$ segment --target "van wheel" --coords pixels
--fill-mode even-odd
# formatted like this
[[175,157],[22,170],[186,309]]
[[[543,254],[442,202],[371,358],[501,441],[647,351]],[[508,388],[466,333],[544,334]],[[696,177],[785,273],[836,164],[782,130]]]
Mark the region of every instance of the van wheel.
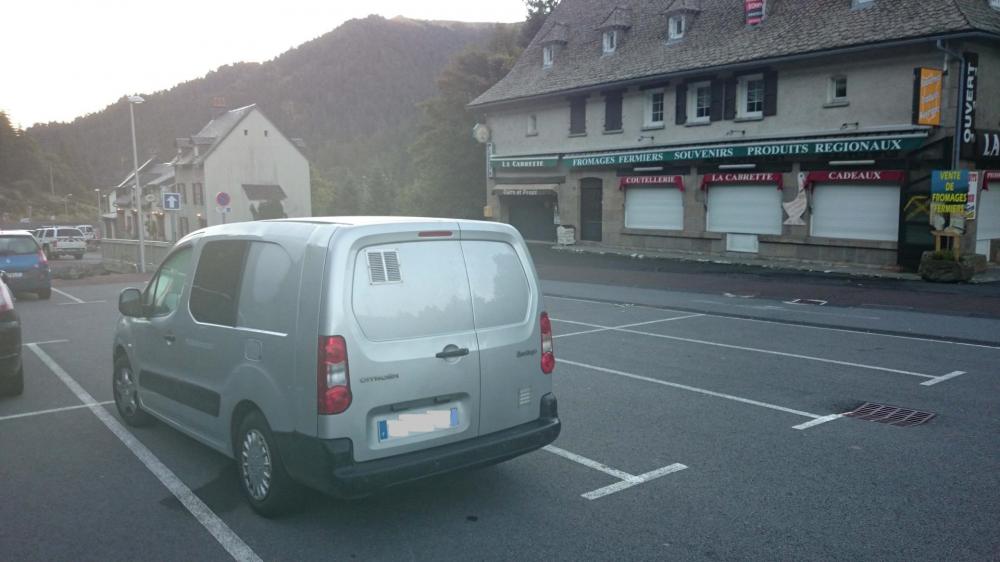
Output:
[[46,288],[38,291],[36,296],[41,300],[46,300],[50,299],[51,295],[51,288]]
[[0,385],[0,395],[7,396],[20,396],[23,392],[23,378],[24,376],[23,365],[14,377]]
[[298,487],[286,472],[270,428],[264,416],[258,411],[252,411],[242,419],[236,437],[235,455],[241,491],[254,511],[265,517],[272,517],[285,512],[294,500]]
[[127,357],[123,355],[114,360],[113,393],[117,410],[124,421],[130,426],[139,427],[148,425],[153,422],[153,418],[140,407],[138,396],[138,384],[134,373]]

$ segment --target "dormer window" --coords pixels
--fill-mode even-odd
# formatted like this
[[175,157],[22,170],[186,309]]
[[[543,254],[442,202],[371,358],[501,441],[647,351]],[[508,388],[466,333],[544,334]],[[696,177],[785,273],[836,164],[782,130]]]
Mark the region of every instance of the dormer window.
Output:
[[618,30],[608,30],[603,33],[603,53],[608,54],[612,53],[616,50],[618,42]]
[[543,47],[542,53],[543,63],[543,67],[548,68],[552,66],[554,58],[554,45],[549,44]]
[[686,19],[684,15],[674,15],[669,18],[668,23],[668,39],[672,41],[683,39],[686,29]]
[[852,0],[852,8],[856,9],[860,9],[868,7],[874,4],[874,0]]
[[556,52],[557,46],[564,45],[568,42],[569,33],[567,25],[559,22],[554,22],[549,28],[547,32],[543,35],[541,43],[542,49],[543,67],[547,68],[552,66]]

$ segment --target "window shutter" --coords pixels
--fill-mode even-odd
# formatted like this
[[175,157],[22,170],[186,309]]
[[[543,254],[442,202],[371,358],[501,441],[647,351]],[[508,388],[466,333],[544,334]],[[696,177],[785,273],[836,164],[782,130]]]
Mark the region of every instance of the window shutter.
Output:
[[723,115],[723,93],[724,81],[720,79],[716,79],[711,81],[710,121],[718,121],[722,119]]
[[687,120],[686,110],[687,104],[686,93],[687,95],[687,86],[684,84],[679,84],[676,89],[676,116],[675,123],[679,125],[685,124]]
[[621,92],[613,92],[605,95],[605,116],[604,131],[616,131],[622,129],[622,105],[623,97]]
[[777,114],[777,72],[773,71],[767,71],[763,74],[765,83],[764,92],[764,103],[763,114],[766,116],[772,116]]
[[723,118],[726,120],[731,120],[735,119],[737,110],[737,102],[738,80],[735,76],[725,81],[725,91],[724,114]]

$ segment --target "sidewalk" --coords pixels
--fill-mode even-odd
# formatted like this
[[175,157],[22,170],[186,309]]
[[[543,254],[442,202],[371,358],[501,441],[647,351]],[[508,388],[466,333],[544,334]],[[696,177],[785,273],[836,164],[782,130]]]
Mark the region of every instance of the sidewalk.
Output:
[[[627,249],[597,245],[589,243],[585,245],[551,245],[552,250],[574,253],[590,253],[594,254],[627,256],[637,259],[664,259],[704,263],[731,264],[779,270],[828,273],[848,276],[920,281],[921,277],[915,273],[897,271],[883,267],[858,264],[846,264],[777,258],[765,258],[755,255],[743,255],[732,253],[723,256],[677,251]],[[988,264],[986,272],[976,274],[970,283],[987,283],[1000,281],[1000,265]]]

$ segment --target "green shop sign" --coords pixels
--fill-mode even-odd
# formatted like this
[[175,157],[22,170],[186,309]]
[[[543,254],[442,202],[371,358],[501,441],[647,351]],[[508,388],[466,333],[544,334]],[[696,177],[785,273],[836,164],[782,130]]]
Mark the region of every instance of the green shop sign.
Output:
[[783,156],[821,155],[836,155],[858,153],[909,151],[920,147],[926,137],[895,137],[872,139],[845,139],[814,141],[798,141],[775,143],[719,146],[696,148],[683,148],[650,152],[633,152],[588,156],[583,155],[566,157],[571,167],[624,166],[698,160],[748,158]]
[[543,157],[535,158],[527,157],[525,158],[495,158],[491,159],[491,164],[494,168],[505,169],[521,169],[544,168],[550,168],[558,166],[559,157]]

